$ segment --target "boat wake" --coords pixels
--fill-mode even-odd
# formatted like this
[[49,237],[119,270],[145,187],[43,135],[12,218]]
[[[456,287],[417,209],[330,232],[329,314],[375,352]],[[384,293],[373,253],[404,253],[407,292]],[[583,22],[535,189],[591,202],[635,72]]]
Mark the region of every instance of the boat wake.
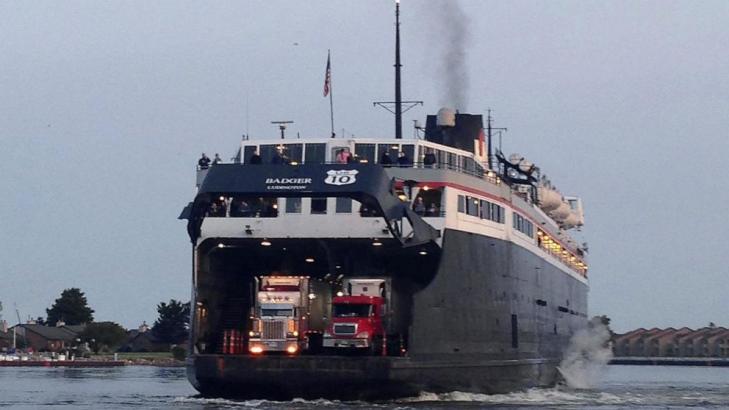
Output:
[[576,332],[570,340],[570,344],[565,352],[564,358],[557,368],[567,385],[575,389],[593,389],[598,387],[606,369],[607,364],[612,357],[612,353],[609,343],[611,337],[609,329],[596,317],[589,322],[587,327]]

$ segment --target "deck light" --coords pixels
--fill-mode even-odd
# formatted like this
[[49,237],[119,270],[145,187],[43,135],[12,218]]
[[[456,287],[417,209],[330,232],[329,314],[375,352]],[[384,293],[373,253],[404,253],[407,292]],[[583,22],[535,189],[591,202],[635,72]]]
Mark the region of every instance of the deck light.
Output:
[[340,297],[344,295],[345,294],[341,291],[339,291],[335,294],[339,297]]
[[219,243],[217,246],[217,247],[222,249],[223,248],[226,246],[222,243]]
[[423,250],[419,251],[419,254],[425,256],[423,255],[427,255],[427,251]]
[[428,191],[430,189],[426,184],[424,187],[423,185],[423,190],[426,191]]
[[310,300],[314,300],[316,297],[316,295],[314,293],[310,293],[309,295],[308,293],[308,297]]
[[308,263],[313,263],[315,261],[314,258],[309,257],[304,260]]
[[378,247],[384,245],[376,239],[372,242],[372,246]]
[[266,247],[271,246],[271,242],[264,238],[263,241],[261,241],[260,245]]

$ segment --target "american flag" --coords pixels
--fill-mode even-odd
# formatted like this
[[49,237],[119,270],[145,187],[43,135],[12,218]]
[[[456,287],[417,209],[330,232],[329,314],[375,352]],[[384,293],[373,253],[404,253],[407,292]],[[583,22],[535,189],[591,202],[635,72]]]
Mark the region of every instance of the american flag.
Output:
[[323,91],[323,96],[325,97],[330,94],[331,80],[331,71],[330,54],[328,53],[327,63],[325,75],[325,79]]

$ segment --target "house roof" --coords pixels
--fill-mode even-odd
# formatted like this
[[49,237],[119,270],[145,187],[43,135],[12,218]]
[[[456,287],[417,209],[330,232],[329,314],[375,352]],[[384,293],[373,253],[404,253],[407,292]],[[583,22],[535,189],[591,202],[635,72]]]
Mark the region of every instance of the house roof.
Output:
[[37,334],[46,339],[51,340],[73,341],[76,337],[76,333],[62,327],[57,327],[47,326],[36,324],[23,324],[18,326],[23,327],[26,331],[30,331]]
[[84,331],[86,327],[86,324],[83,324],[79,325],[65,325],[61,327],[68,330],[69,330],[74,333],[78,334]]

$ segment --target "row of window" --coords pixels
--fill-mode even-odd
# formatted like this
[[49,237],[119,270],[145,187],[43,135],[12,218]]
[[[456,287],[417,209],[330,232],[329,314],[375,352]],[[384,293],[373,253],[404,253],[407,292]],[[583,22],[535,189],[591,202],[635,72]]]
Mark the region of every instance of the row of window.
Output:
[[532,222],[528,220],[524,217],[517,213],[513,213],[513,228],[525,234],[531,238],[533,238],[534,234],[533,226]]
[[[379,143],[354,143],[354,153],[361,162],[379,163],[386,151],[393,163],[397,161],[398,157],[402,154],[409,164],[415,163],[422,164],[427,167],[451,169],[479,176],[484,176],[484,169],[473,158],[446,151],[420,146],[416,153],[414,144]],[[286,163],[327,163],[327,143],[286,143],[284,144],[245,145],[239,162],[248,163],[257,150],[262,163],[272,163],[276,157]],[[329,162],[334,162],[337,152],[342,149],[349,150],[349,147],[332,146],[330,148]]]
[[481,200],[477,198],[468,196],[458,195],[458,212],[463,213],[483,219],[490,220],[501,224],[505,223],[505,209],[499,205],[485,200]]
[[[279,216],[279,202],[277,198],[233,197],[226,197],[222,196],[212,201],[206,212],[207,217],[242,217],[275,218]],[[314,197],[309,199],[310,203],[309,213],[315,215],[322,215],[327,214],[328,204],[328,198],[322,197]],[[302,214],[302,197],[281,199],[286,214]],[[335,199],[335,213],[353,213],[353,208],[353,199],[341,197]],[[360,205],[358,211],[363,217],[376,217],[382,215],[377,211],[369,208],[355,200],[355,202]]]

